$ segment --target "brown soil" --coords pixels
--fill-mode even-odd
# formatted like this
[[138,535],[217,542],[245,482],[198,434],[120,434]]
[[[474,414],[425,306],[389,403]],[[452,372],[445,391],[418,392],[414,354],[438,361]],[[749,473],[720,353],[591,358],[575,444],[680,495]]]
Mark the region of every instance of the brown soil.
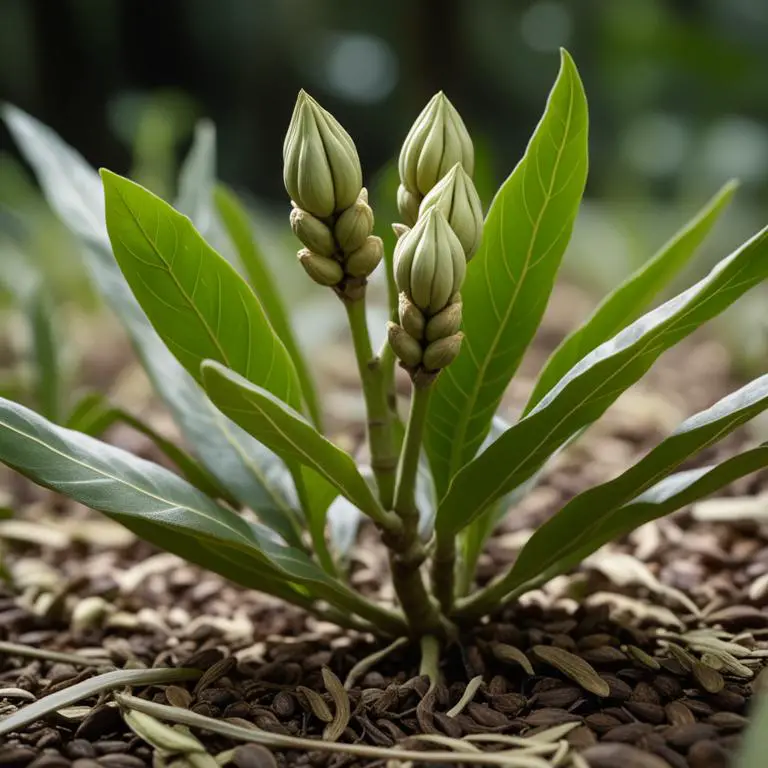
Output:
[[[647,526],[606,549],[578,570],[523,598],[520,604],[469,632],[442,657],[443,683],[430,692],[427,678],[418,677],[419,650],[405,645],[381,660],[348,690],[352,716],[338,741],[388,747],[409,745],[408,736],[427,733],[459,738],[471,734],[533,735],[558,724],[575,724],[562,738],[594,768],[726,768],[738,744],[753,692],[768,682],[760,673],[768,648],[768,526],[755,522],[715,523],[698,521],[689,511]],[[322,675],[327,667],[343,682],[355,663],[381,646],[369,638],[324,624],[270,598],[242,590],[137,541],[118,526],[7,475],[24,526],[5,530],[5,561],[15,584],[0,586],[0,641],[108,657],[116,667],[185,665],[214,670],[202,682],[134,689],[134,695],[218,718],[234,718],[274,733],[322,738],[328,715],[307,690],[318,692],[333,715],[334,705]],[[557,465],[495,535],[480,563],[481,581],[507,567],[532,529],[575,493],[615,475],[689,414],[712,403],[732,387],[725,351],[713,342],[699,339],[665,357],[642,385],[627,395]],[[107,698],[92,697],[77,711],[53,715],[0,742],[0,766],[46,768],[139,768],[153,764],[153,749],[131,733]],[[0,653],[0,717],[104,669]],[[354,585],[388,599],[381,552],[367,546],[354,557]],[[510,410],[519,405],[544,352],[573,319],[550,316],[546,337],[533,351],[510,395]],[[688,631],[723,630],[715,636],[742,646],[741,668],[725,666],[695,647]],[[595,679],[565,675],[539,646],[559,648],[587,661],[607,686],[607,695],[590,692]],[[282,750],[274,754],[278,765],[349,766],[386,764],[345,756]],[[230,757],[239,768],[272,765],[257,748],[242,748]],[[766,476],[754,476],[729,489],[728,496],[754,496],[764,487]],[[196,731],[212,756],[234,748],[237,742]],[[696,460],[701,463],[733,450],[746,438],[741,435]],[[338,418],[338,431],[359,436],[359,424]],[[510,646],[524,652],[534,674],[521,667]],[[350,396],[352,384],[339,375],[338,396]],[[469,701],[463,693],[477,675],[483,680]],[[504,744],[481,743],[482,750],[510,748]],[[446,715],[464,697],[461,711]]]

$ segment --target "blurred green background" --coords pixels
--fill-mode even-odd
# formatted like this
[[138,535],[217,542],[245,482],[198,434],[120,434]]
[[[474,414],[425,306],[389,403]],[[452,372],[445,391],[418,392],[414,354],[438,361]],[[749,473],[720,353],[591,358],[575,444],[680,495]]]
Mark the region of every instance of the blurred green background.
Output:
[[[541,112],[558,67],[558,47],[567,46],[579,66],[591,106],[591,176],[566,266],[568,278],[599,295],[650,254],[729,177],[743,180],[736,203],[705,248],[697,267],[700,272],[768,220],[768,3],[764,0],[397,0],[385,3],[331,0],[0,0],[0,95],[45,122],[93,162],[129,174],[163,196],[172,197],[178,164],[189,146],[196,119],[206,116],[216,124],[219,176],[247,195],[267,221],[287,222],[288,203],[281,184],[281,146],[297,89],[305,87],[338,117],[356,140],[370,185],[395,155],[413,119],[433,92],[443,88],[464,116],[481,150],[483,202],[515,165]],[[77,291],[83,282],[61,227],[49,216],[4,129],[0,130],[0,235],[28,258],[41,260],[61,291]],[[740,304],[721,327],[746,365],[761,364],[766,351],[765,293]],[[0,272],[16,269],[4,255]]]

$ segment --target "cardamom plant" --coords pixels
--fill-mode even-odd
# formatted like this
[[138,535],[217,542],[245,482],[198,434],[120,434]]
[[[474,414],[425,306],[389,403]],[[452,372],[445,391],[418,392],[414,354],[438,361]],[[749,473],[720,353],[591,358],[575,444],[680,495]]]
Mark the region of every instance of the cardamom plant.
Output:
[[[210,177],[211,157],[185,175],[196,194],[179,196],[178,210],[140,186],[105,169],[100,176],[45,126],[9,105],[4,119],[33,168],[52,207],[78,238],[94,285],[123,323],[154,387],[176,421],[190,453],[176,446],[178,474],[70,428],[58,426],[19,404],[0,399],[0,460],[28,477],[111,517],[154,544],[249,588],[275,596],[342,626],[421,642],[427,668],[436,663],[436,648],[545,581],[570,570],[601,545],[768,465],[768,445],[751,446],[713,465],[681,470],[682,465],[768,407],[768,375],[758,378],[688,419],[620,476],[573,497],[532,535],[512,566],[479,588],[474,577],[478,557],[493,530],[547,471],[552,458],[582,435],[664,353],[768,277],[768,228],[756,233],[689,289],[648,309],[689,262],[731,200],[736,184],[728,183],[660,250],[612,292],[548,358],[518,421],[508,425],[495,413],[540,323],[573,228],[587,178],[588,112],[583,86],[571,57],[563,51],[560,71],[526,150],[485,213],[473,183],[473,141],[459,113],[443,93],[435,94],[415,121],[400,150],[395,252],[384,253],[354,141],[334,117],[305,92],[300,92],[283,147],[284,183],[292,207],[287,220],[298,241],[298,262],[319,290],[333,291],[347,314],[365,402],[372,478],[324,434],[320,399],[278,287],[288,278],[273,276],[253,235],[252,221],[237,197]],[[381,602],[351,586],[345,563],[354,536],[338,537],[328,509],[339,501],[371,520],[388,555],[396,602]],[[392,312],[383,349],[374,351],[368,329],[368,280],[380,264],[387,272]],[[397,367],[411,382],[410,408],[403,421],[394,392]]]

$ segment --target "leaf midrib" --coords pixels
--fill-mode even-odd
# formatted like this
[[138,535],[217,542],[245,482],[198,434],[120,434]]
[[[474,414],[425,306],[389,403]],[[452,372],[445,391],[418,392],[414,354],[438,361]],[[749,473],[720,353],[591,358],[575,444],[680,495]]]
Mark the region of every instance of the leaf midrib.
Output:
[[[467,429],[473,413],[483,383],[486,370],[494,356],[494,352],[508,323],[526,277],[543,216],[552,199],[552,192],[571,127],[574,95],[573,79],[569,72],[570,90],[568,113],[562,142],[558,150],[547,194],[546,200],[540,208],[531,236],[523,268],[518,279],[512,299],[505,310],[503,322],[499,323],[488,352],[480,364],[464,408],[451,446],[448,468],[448,482],[452,479],[461,467],[462,457]],[[501,197],[500,221],[502,219],[506,202],[506,197]],[[472,352],[472,359],[477,363],[477,359]],[[467,349],[472,351],[469,344]]]
[[222,521],[207,514],[203,511],[189,506],[185,503],[180,504],[172,499],[166,499],[123,479],[91,465],[57,449],[39,438],[13,426],[7,422],[0,419],[0,426],[40,446],[44,449],[67,461],[104,478],[115,482],[133,490],[142,495],[162,503],[171,508],[185,509],[194,514],[225,528],[247,543],[251,548],[256,544],[241,532]]
[[[650,339],[646,339],[642,346],[617,369],[593,390],[591,400],[596,400],[595,396],[599,392],[629,365],[646,353],[649,345],[656,340],[672,330],[692,312],[704,306],[707,302],[712,300],[729,287],[730,283],[734,281],[749,264],[743,264],[737,272],[730,276],[726,282],[700,303],[691,302],[695,306],[687,306],[686,311],[679,315],[662,330],[655,334]],[[526,454],[526,459],[537,452],[549,439],[553,433],[583,405],[583,401],[579,400],[547,433],[537,445]],[[506,473],[492,490],[486,493],[481,503],[475,505],[475,509],[485,509],[488,504],[488,500],[497,494],[510,477],[516,473],[525,464],[525,460],[518,462],[513,470]],[[526,418],[531,418],[533,414]]]
[[[173,269],[153,241],[137,216],[118,187],[114,186],[116,192],[134,223],[173,281],[182,297],[197,317],[223,361],[228,367],[232,367],[228,356],[206,319],[180,282]],[[175,252],[178,247],[179,235],[175,223],[171,222],[176,240]],[[201,247],[201,258],[198,273],[202,270],[202,244]],[[130,254],[130,249],[123,244]],[[220,276],[219,278],[219,291],[220,289]]]

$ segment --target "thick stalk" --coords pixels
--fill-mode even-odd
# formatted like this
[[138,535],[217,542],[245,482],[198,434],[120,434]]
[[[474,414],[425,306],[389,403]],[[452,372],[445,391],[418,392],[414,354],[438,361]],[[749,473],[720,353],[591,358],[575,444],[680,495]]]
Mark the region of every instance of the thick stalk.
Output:
[[409,417],[397,474],[397,485],[395,497],[395,511],[403,522],[403,532],[400,549],[389,554],[394,587],[402,608],[413,634],[420,637],[430,634],[443,632],[442,619],[429,594],[422,575],[421,566],[426,556],[418,535],[419,512],[415,497],[415,487],[423,435],[431,392],[431,384],[426,386],[414,386]]
[[358,366],[361,378],[366,405],[368,435],[371,454],[371,465],[377,484],[381,503],[385,510],[392,509],[395,484],[395,472],[397,464],[397,453],[392,424],[393,420],[387,401],[387,387],[380,360],[373,352],[367,325],[365,299],[361,298],[353,301],[345,301]]
[[432,563],[432,584],[434,593],[445,615],[449,615],[452,610],[455,590],[456,540],[454,534],[442,535],[438,533],[435,552]]

